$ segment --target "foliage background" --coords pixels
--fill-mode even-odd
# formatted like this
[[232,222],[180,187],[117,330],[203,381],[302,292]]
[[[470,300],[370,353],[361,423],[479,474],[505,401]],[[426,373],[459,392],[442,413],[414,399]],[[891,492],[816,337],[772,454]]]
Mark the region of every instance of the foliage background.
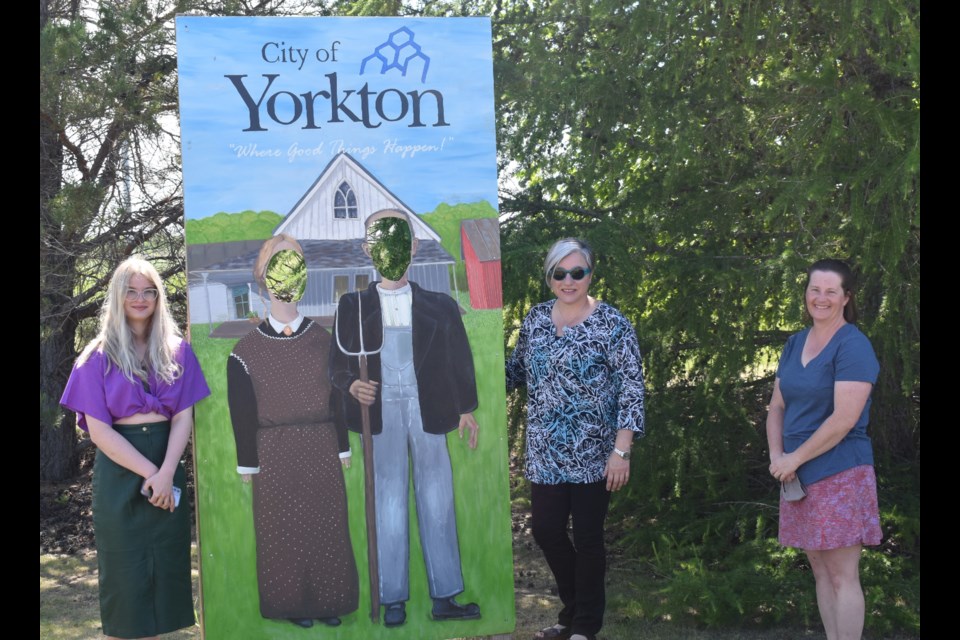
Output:
[[266,239],[272,236],[273,231],[283,218],[280,214],[270,211],[255,212],[250,210],[230,215],[223,211],[206,218],[187,220],[185,225],[186,239],[187,244],[202,244],[212,242],[223,242],[260,239]]
[[[629,490],[617,496],[612,514],[621,521],[621,542],[662,589],[641,612],[706,624],[766,624],[787,619],[816,623],[812,580],[797,552],[776,546],[776,486],[769,480],[763,419],[779,351],[788,334],[802,327],[802,274],[806,266],[822,256],[846,258],[859,270],[862,325],[883,363],[870,427],[877,455],[885,544],[864,556],[863,572],[868,601],[868,629],[883,633],[893,628],[919,630],[920,296],[920,106],[919,5],[914,2],[600,2],[571,3],[503,2],[494,8],[502,163],[512,180],[502,199],[506,325],[516,330],[530,304],[547,296],[537,268],[547,246],[559,236],[583,235],[600,254],[594,291],[634,320],[645,356],[649,387],[649,436],[640,443]],[[515,398],[512,434],[522,433],[522,398]]]
[[[649,436],[639,443],[630,488],[617,496],[611,516],[618,552],[636,560],[634,579],[648,597],[613,604],[614,615],[718,625],[817,624],[812,579],[798,553],[776,546],[776,489],[767,477],[763,416],[778,353],[787,335],[803,326],[800,285],[803,267],[824,255],[849,259],[859,270],[862,325],[883,364],[872,416],[885,543],[863,557],[869,633],[920,632],[920,9],[918,0],[649,0],[515,0],[303,2],[145,2],[40,0],[40,276],[41,480],[68,477],[76,467],[76,433],[55,403],[78,347],[87,339],[107,274],[123,256],[142,250],[166,266],[165,275],[181,274],[179,160],[167,143],[176,143],[172,15],[178,11],[247,14],[465,15],[479,13],[493,16],[498,104],[505,323],[515,331],[528,308],[548,295],[537,274],[545,247],[562,235],[583,235],[600,255],[594,293],[621,309],[635,323],[645,355],[649,387]],[[522,397],[511,398],[510,438],[517,450],[522,446]]]

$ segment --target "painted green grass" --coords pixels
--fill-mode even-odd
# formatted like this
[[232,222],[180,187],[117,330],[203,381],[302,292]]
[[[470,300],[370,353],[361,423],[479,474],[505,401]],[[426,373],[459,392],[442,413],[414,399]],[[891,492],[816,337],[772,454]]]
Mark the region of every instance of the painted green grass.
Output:
[[434,622],[429,619],[430,604],[411,493],[411,540],[410,575],[411,595],[406,626],[388,629],[369,620],[369,596],[366,555],[366,534],[363,510],[363,465],[358,436],[351,434],[354,465],[345,472],[352,542],[360,576],[360,609],[344,618],[342,627],[304,630],[289,623],[266,620],[260,616],[256,578],[251,486],[242,483],[236,471],[236,456],[226,397],[225,362],[236,341],[208,338],[209,325],[192,325],[192,342],[213,394],[196,408],[196,445],[197,489],[203,602],[207,639],[308,638],[442,638],[487,635],[511,631],[514,625],[513,577],[503,374],[502,327],[499,311],[470,311],[464,319],[474,356],[480,406],[474,414],[480,426],[479,447],[471,452],[455,431],[447,437],[454,474],[458,530],[466,590],[459,598],[461,602],[479,602],[483,613],[480,621]]

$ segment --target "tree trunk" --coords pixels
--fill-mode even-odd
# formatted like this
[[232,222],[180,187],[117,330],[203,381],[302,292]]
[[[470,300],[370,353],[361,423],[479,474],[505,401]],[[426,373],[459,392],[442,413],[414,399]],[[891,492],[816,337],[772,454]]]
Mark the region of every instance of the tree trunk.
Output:
[[75,418],[73,414],[62,410],[59,405],[59,399],[68,377],[76,354],[75,345],[77,322],[74,315],[64,308],[64,300],[68,305],[71,298],[75,259],[60,259],[55,266],[44,260],[53,256],[41,246],[41,272],[43,276],[41,284],[41,317],[45,312],[60,320],[55,323],[41,323],[39,352],[40,372],[40,452],[39,461],[41,481],[59,481],[74,476],[78,469],[76,446]]
[[[60,275],[47,273],[42,284],[41,314],[51,311],[62,320],[53,326],[41,327],[39,351],[40,373],[40,481],[56,481],[72,477],[77,472],[76,437],[73,414],[60,410],[59,400],[75,356],[76,321],[73,315],[65,312],[57,313],[59,305],[51,304],[50,298],[54,296],[69,300],[72,279],[65,275],[73,273],[74,266],[65,264],[61,261],[57,269],[71,269]],[[44,253],[41,246],[41,262]]]
[[[57,481],[73,476],[77,472],[76,437],[73,415],[68,415],[59,408],[59,399],[75,355],[76,318],[70,312],[74,290],[76,257],[58,250],[62,245],[63,226],[51,212],[51,204],[62,188],[63,164],[63,145],[51,122],[40,115],[39,160],[40,274],[41,279],[39,331],[40,393],[40,444],[39,467],[41,481]],[[40,0],[40,30],[44,29],[49,18],[48,0]]]

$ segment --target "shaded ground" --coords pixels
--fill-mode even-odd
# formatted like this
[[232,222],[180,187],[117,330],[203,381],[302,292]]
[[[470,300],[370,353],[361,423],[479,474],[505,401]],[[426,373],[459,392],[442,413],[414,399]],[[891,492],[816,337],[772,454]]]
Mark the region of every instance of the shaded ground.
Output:
[[[91,483],[94,449],[92,445],[84,448],[81,452],[81,474],[72,480],[64,483],[39,484],[39,518],[40,554],[74,554],[93,548],[93,529],[91,513]],[[88,440],[83,443],[90,445]]]
[[[40,638],[56,640],[76,640],[100,637],[95,553],[90,509],[93,448],[88,446],[82,453],[82,474],[70,482],[40,486]],[[786,640],[824,638],[818,630],[787,628],[745,631],[690,629],[666,621],[650,622],[631,616],[630,609],[618,604],[629,602],[638,595],[630,592],[630,574],[638,570],[637,561],[623,558],[611,544],[608,578],[608,612],[606,625],[600,637],[604,640],[631,640],[635,638],[711,640],[756,640],[774,637]],[[512,519],[517,625],[512,638],[530,639],[537,630],[553,623],[559,603],[550,573],[530,535],[530,516],[525,500],[519,497],[514,504]],[[201,637],[197,627],[164,637],[176,640]],[[188,495],[192,504],[193,494],[192,464],[188,463]],[[194,571],[194,593],[198,592],[196,565]]]
[[[80,462],[80,474],[71,480],[60,483],[41,483],[39,487],[39,518],[40,554],[67,554],[72,555],[95,551],[91,506],[92,502],[92,482],[95,448],[88,438],[81,441]],[[187,485],[184,497],[188,500],[192,512],[194,505],[194,480],[192,456],[192,448],[188,446],[184,459],[187,477]],[[192,532],[192,538],[195,542],[195,528]]]

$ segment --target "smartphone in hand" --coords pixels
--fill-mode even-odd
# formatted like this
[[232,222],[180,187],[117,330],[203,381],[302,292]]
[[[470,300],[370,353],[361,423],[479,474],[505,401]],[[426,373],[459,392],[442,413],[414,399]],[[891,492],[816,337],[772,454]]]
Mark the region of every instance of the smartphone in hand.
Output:
[[[172,486],[172,493],[174,500],[174,504],[175,508],[179,506],[180,501],[182,493],[182,490],[176,486]],[[152,490],[148,489],[146,486],[142,486],[141,490],[141,494],[148,499],[152,497]]]

